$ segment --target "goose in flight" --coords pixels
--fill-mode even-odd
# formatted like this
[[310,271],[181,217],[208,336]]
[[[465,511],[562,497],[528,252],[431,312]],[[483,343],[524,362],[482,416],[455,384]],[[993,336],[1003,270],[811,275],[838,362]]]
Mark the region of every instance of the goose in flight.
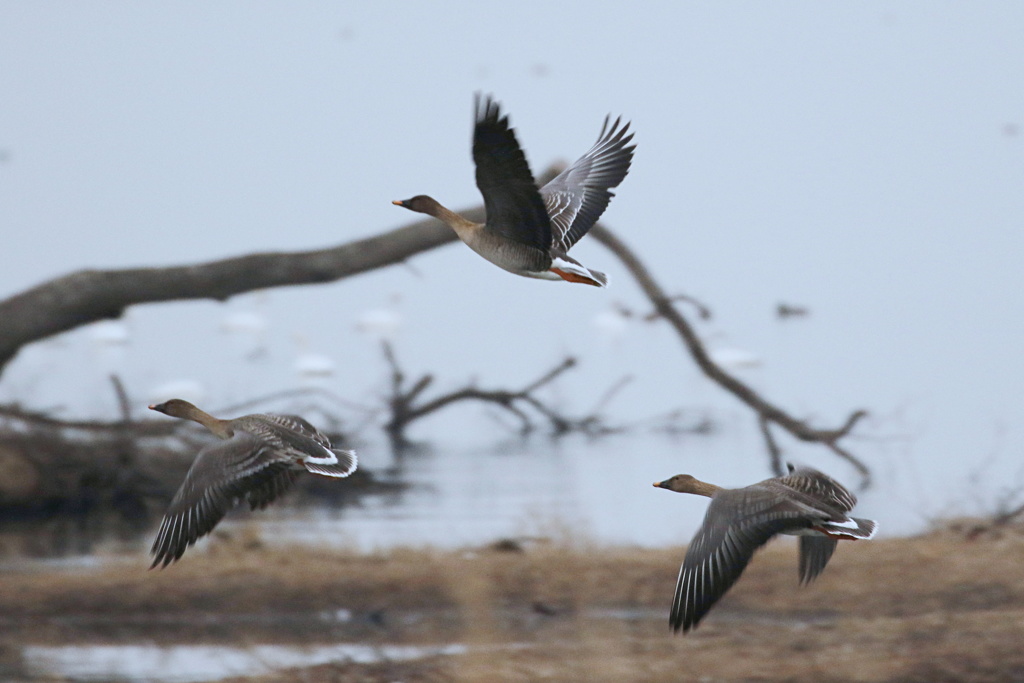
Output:
[[332,477],[347,477],[357,469],[357,459],[354,451],[333,449],[327,437],[301,417],[275,414],[251,414],[232,419],[218,419],[180,398],[148,407],[169,416],[198,422],[222,440],[200,450],[166,512],[151,550],[154,559],[151,567],[165,567],[180,558],[188,547],[212,530],[232,507],[242,501],[248,502],[252,510],[264,508],[284,493],[301,471]]
[[489,261],[508,271],[521,276],[605,286],[608,278],[604,273],[589,269],[568,255],[569,249],[590,230],[605,210],[613,194],[609,189],[618,186],[628,173],[635,148],[627,124],[620,126],[621,118],[611,122],[608,116],[597,141],[588,152],[539,190],[507,117],[501,115],[499,105],[490,97],[477,96],[473,146],[477,185],[484,199],[486,218],[484,223],[475,223],[451,211],[429,196],[419,195],[392,203],[413,211],[433,216],[446,224],[472,249]]
[[755,552],[777,534],[799,535],[799,573],[802,584],[810,583],[822,572],[832,555],[839,540],[870,539],[876,532],[877,522],[848,516],[856,502],[855,496],[843,486],[823,473],[807,467],[797,469],[789,465],[789,475],[769,479],[739,489],[727,489],[698,480],[690,475],[680,474],[653,485],[668,490],[705,496],[711,498],[703,523],[689,546],[679,573],[670,615],[670,624],[673,630],[686,632],[696,627],[699,622],[739,578]]

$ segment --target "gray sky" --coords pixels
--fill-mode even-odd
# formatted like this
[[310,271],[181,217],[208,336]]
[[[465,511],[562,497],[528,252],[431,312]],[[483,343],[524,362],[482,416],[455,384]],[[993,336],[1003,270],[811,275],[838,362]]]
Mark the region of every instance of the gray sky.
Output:
[[[506,107],[535,171],[557,159],[571,160],[589,148],[608,112],[633,120],[638,148],[633,168],[604,217],[642,256],[668,289],[701,297],[717,316],[702,328],[712,346],[742,348],[764,359],[748,379],[794,413],[832,425],[858,406],[874,411],[855,449],[907,490],[922,481],[928,489],[908,504],[939,512],[956,479],[980,472],[979,498],[1010,484],[1023,485],[1024,298],[1020,264],[1024,246],[1024,6],[1019,3],[516,3],[366,3],[21,3],[0,1],[0,229],[4,237],[0,297],[77,268],[192,263],[246,252],[324,247],[389,229],[413,218],[389,201],[427,192],[453,208],[478,202],[469,147],[473,92],[491,92]],[[623,373],[636,377],[612,412],[644,417],[680,406],[711,405],[744,419],[735,403],[702,383],[667,329],[630,324],[615,343],[598,334],[593,319],[616,302],[644,309],[637,290],[611,255],[585,239],[573,254],[613,278],[608,291],[514,278],[456,244],[392,269],[334,285],[251,294],[228,303],[168,304],[130,310],[128,346],[109,355],[85,329],[26,350],[0,381],[0,399],[67,408],[67,414],[95,414],[113,405],[102,375],[115,366],[142,403],[168,379],[201,379],[212,406],[295,384],[294,358],[305,351],[330,356],[339,366],[328,386],[359,401],[381,386],[379,351],[355,324],[368,309],[392,308],[403,318],[397,349],[411,370],[437,372],[450,387],[473,376],[488,384],[520,384],[572,352],[585,364],[558,390],[581,411]],[[250,363],[221,330],[226,314],[256,312],[267,320],[264,361]],[[782,325],[771,315],[778,300],[810,306],[812,318]],[[758,467],[763,467],[757,438],[744,439]]]

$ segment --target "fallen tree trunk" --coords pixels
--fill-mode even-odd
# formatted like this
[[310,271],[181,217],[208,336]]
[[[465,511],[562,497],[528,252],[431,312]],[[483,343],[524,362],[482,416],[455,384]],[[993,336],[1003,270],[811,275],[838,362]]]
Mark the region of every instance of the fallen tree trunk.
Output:
[[[352,242],[329,249],[300,252],[261,253],[187,266],[109,270],[83,270],[57,278],[0,302],[0,373],[23,346],[92,322],[120,317],[130,305],[178,300],[205,299],[225,300],[241,293],[272,287],[330,282],[398,263],[420,253],[454,241],[454,232],[431,218],[377,236]],[[482,220],[482,209],[466,211],[466,215]]]
[[[129,305],[187,299],[225,299],[237,294],[270,287],[330,282],[405,261],[416,255],[457,240],[453,232],[435,219],[424,219],[395,230],[328,249],[302,252],[261,253],[189,266],[111,270],[85,270],[52,280],[0,302],[0,373],[21,348],[29,343],[102,319],[119,317]],[[679,297],[669,296],[631,249],[605,225],[598,223],[588,235],[608,248],[623,262],[659,316],[675,329],[691,357],[707,376],[754,411],[760,423],[775,470],[781,469],[781,455],[769,429],[772,423],[802,441],[820,443],[851,464],[861,473],[864,485],[870,480],[867,466],[838,444],[867,412],[857,409],[840,426],[829,429],[814,428],[772,403],[711,359],[697,333],[673,302]],[[459,211],[473,221],[484,221],[483,206]],[[552,167],[539,180],[542,184],[559,170]]]

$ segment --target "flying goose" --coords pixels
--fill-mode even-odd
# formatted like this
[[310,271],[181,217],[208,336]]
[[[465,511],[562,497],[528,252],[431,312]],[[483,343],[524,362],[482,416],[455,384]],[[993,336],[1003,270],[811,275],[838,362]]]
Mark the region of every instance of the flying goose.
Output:
[[301,470],[329,477],[347,477],[357,469],[357,459],[354,451],[333,449],[327,437],[301,417],[275,414],[252,414],[226,420],[216,418],[183,399],[172,399],[160,404],[150,405],[149,409],[174,417],[198,422],[223,440],[201,449],[166,511],[151,551],[154,559],[150,568],[165,567],[180,558],[188,547],[212,530],[232,507],[244,499],[254,509],[265,507],[286,491]]
[[871,539],[878,528],[875,521],[847,516],[857,502],[855,496],[832,478],[812,468],[789,465],[789,475],[768,479],[739,489],[727,489],[681,474],[653,485],[668,490],[705,496],[711,498],[703,523],[689,546],[678,576],[670,617],[672,630],[686,632],[696,627],[699,622],[739,578],[755,552],[777,534],[800,535],[799,572],[802,585],[811,582],[822,572],[832,555],[838,540]]
[[605,286],[608,282],[605,274],[585,267],[567,254],[568,250],[591,229],[606,208],[613,194],[608,189],[619,186],[629,170],[635,146],[630,144],[633,134],[627,135],[629,124],[620,127],[621,117],[609,126],[610,116],[606,120],[597,141],[589,151],[539,190],[507,117],[501,115],[499,105],[489,96],[482,98],[477,94],[475,101],[476,119],[474,128],[473,149],[477,185],[484,199],[487,222],[482,224],[473,222],[451,211],[429,196],[419,195],[392,203],[413,211],[430,215],[444,222],[472,249],[489,261],[508,271],[521,276]]

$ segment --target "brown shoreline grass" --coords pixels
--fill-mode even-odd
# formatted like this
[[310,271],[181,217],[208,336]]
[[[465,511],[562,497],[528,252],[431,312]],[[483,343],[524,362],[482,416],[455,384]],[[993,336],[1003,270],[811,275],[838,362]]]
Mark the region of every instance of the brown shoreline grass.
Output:
[[919,537],[843,545],[819,581],[806,589],[798,587],[795,544],[779,540],[757,555],[739,583],[692,635],[672,636],[667,625],[668,604],[683,549],[594,548],[578,544],[536,544],[519,553],[486,549],[450,552],[402,549],[370,554],[314,549],[253,549],[227,542],[188,556],[167,570],[149,572],[143,558],[94,569],[34,570],[7,574],[0,598],[6,653],[23,644],[114,643],[140,642],[253,645],[265,642],[307,644],[342,642],[424,644],[461,643],[469,647],[468,654],[370,665],[335,664],[273,674],[266,681],[930,681],[1024,681],[1024,534],[972,539],[946,531]]

